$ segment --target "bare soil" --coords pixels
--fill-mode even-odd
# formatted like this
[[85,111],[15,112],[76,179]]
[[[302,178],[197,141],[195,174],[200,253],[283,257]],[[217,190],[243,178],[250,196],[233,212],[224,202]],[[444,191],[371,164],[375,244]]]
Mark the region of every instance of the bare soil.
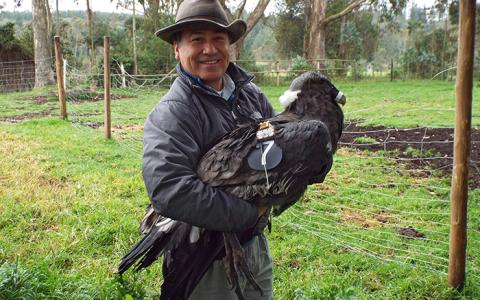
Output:
[[[75,96],[69,96],[67,100],[67,102],[75,104],[78,104],[86,102],[94,102],[103,101],[104,99],[104,94],[102,93],[96,93],[87,98],[75,98]],[[136,98],[136,96],[124,95],[118,95],[112,94],[111,96],[111,100],[115,100],[131,98]]]
[[0,116],[0,122],[17,123],[27,120],[35,118],[39,118],[48,116],[52,115],[52,110],[45,110],[47,111],[33,112],[27,113],[19,115],[13,116]]
[[[409,168],[413,170],[425,170],[425,172],[411,172],[416,176],[430,176],[434,172],[443,176],[451,176],[453,161],[453,148],[454,132],[453,128],[436,128],[420,127],[408,129],[402,129],[388,128],[381,126],[358,126],[356,122],[347,123],[339,143],[341,147],[348,147],[361,150],[378,151],[387,151],[389,155],[399,159]],[[476,129],[472,128],[471,137],[470,168],[469,167],[470,186],[473,188],[480,188],[480,129]]]

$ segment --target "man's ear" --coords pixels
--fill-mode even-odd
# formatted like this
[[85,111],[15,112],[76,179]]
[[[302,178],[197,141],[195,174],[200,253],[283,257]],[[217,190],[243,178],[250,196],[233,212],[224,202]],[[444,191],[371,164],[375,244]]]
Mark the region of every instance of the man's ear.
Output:
[[175,58],[178,62],[180,60],[179,51],[179,45],[178,41],[173,41],[173,46],[175,54]]

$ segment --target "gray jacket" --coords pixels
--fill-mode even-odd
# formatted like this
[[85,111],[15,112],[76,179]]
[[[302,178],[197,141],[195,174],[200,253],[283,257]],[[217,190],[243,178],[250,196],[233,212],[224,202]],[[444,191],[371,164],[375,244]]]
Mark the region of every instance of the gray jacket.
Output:
[[147,118],[144,129],[144,151],[142,168],[145,185],[154,209],[164,216],[210,230],[225,231],[239,231],[252,228],[257,220],[257,210],[255,206],[221,190],[204,184],[197,176],[196,169],[200,159],[220,138],[248,118],[268,118],[274,116],[274,111],[264,95],[251,81],[253,77],[231,63],[226,71],[235,83],[236,90],[228,102],[177,67],[179,75],[172,85],[169,91],[161,100]]

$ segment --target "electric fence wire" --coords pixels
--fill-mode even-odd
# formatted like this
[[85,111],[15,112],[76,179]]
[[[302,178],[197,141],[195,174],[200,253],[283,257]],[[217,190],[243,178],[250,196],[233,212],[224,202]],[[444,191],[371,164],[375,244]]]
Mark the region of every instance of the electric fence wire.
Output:
[[[373,145],[356,141],[349,143],[339,142],[340,148],[335,158],[334,168],[324,184],[311,186],[303,202],[299,202],[286,212],[291,218],[278,218],[279,225],[313,236],[334,246],[348,249],[379,261],[416,267],[446,275],[448,265],[450,184],[445,180],[438,180],[437,171],[452,167],[453,156],[426,155],[422,150],[417,157],[399,157],[388,152],[380,153],[362,151],[359,147]],[[133,107],[126,108],[121,101],[142,101],[134,97],[164,88],[175,78],[173,74],[134,75],[125,74],[112,74],[113,94],[122,98],[112,97],[112,136],[117,145],[136,160],[141,161],[143,149],[143,123],[148,112],[139,112]],[[69,119],[74,127],[83,130],[102,130],[104,119],[103,90],[97,87],[98,93],[91,90],[92,81],[89,72],[66,64],[66,84]],[[353,120],[346,123],[344,133],[365,136],[382,133],[388,136],[383,142],[373,142],[375,146],[403,144],[420,145],[424,151],[435,145],[450,144],[454,141],[430,141],[426,139],[428,129],[445,127],[382,128],[360,131],[353,127],[365,120]],[[480,261],[480,230],[468,227],[468,260]],[[419,108],[403,110],[395,115],[407,116],[418,111],[444,112],[453,113],[453,109],[430,109]],[[420,133],[412,140],[393,140],[391,133],[411,131]],[[386,108],[385,104],[378,104],[367,108],[346,112],[347,117]],[[444,161],[434,168],[417,164],[406,169],[404,165],[411,162]],[[468,276],[480,279],[480,271],[467,264]],[[387,117],[379,114],[374,118],[368,118],[369,122]],[[408,230],[419,235],[410,237],[401,230]],[[477,209],[478,201],[471,201],[470,205]],[[102,80],[100,73],[96,78]]]

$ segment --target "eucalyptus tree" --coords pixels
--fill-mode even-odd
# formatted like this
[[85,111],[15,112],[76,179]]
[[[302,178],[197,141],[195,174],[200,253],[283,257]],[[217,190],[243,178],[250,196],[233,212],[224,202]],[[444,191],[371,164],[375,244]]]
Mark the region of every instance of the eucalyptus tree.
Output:
[[304,50],[305,55],[307,58],[312,60],[317,59],[321,60],[326,58],[326,49],[325,45],[327,28],[333,22],[357,10],[363,5],[373,6],[382,13],[385,17],[399,12],[406,6],[406,0],[356,0],[348,1],[337,11],[327,15],[328,7],[331,3],[331,1],[325,0],[306,0],[305,12],[307,20],[306,24],[307,28],[305,37]]
[[41,87],[55,83],[52,65],[52,43],[49,30],[47,6],[46,4],[47,0],[32,0],[32,21],[34,44],[35,75],[35,87]]
[[[230,47],[230,58],[234,61],[239,58],[242,47],[246,37],[264,14],[264,12],[270,1],[271,0],[258,0],[257,4],[251,13],[250,13],[245,21],[247,25],[247,30],[243,37]],[[242,0],[239,5],[230,9],[227,4],[227,0],[220,0],[220,2],[224,8],[230,20],[237,19],[241,18],[244,13],[245,7],[247,0]]]

